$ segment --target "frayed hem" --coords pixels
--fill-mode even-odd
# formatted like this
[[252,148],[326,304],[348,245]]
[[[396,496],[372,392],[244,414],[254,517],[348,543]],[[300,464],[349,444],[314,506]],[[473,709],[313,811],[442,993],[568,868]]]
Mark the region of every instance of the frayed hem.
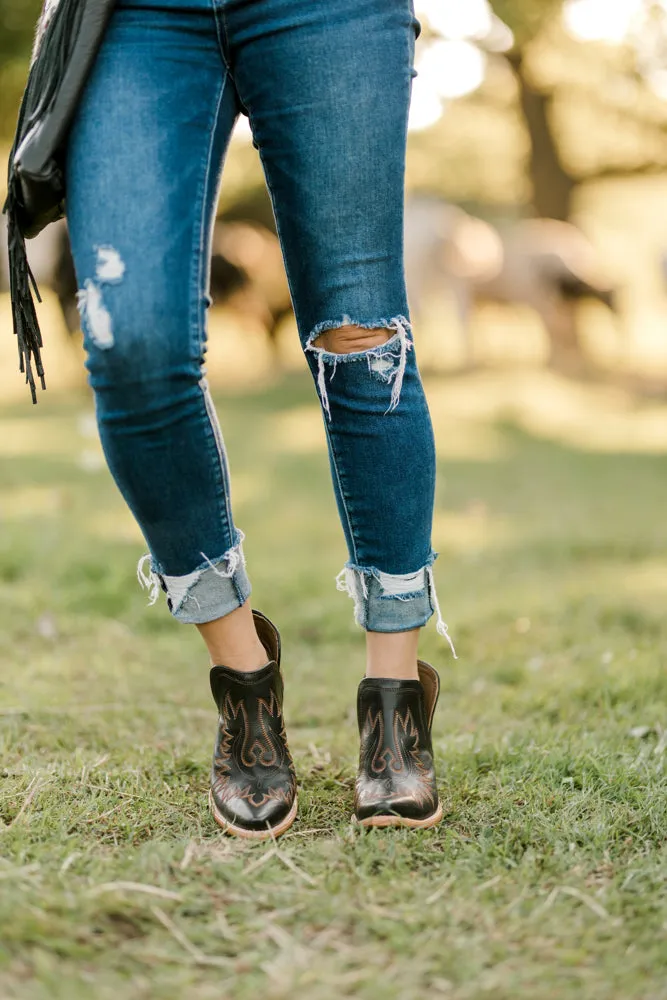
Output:
[[446,624],[443,619],[436,591],[432,567],[437,554],[432,552],[429,560],[419,571],[406,574],[387,574],[374,567],[363,567],[348,563],[336,577],[337,590],[347,593],[354,602],[355,621],[367,631],[390,632],[408,631],[423,626],[432,615],[436,614],[436,630],[449,644],[453,657],[457,659],[457,654]]
[[[168,606],[171,613],[175,615],[190,597],[193,589],[199,582],[203,574],[210,570],[217,576],[231,581],[240,568],[245,568],[245,558],[243,550],[244,533],[236,528],[236,544],[219,557],[212,560],[202,551],[203,561],[190,573],[177,576],[164,575],[149,553],[140,558],[137,567],[137,576],[140,586],[148,592],[148,605],[153,606],[157,601],[161,589],[166,593]],[[146,570],[147,561],[151,567]],[[198,605],[197,599],[193,598]]]

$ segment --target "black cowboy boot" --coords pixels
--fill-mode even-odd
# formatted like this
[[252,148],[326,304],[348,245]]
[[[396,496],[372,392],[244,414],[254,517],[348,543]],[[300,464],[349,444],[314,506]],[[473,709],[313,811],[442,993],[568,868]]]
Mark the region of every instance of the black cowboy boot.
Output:
[[431,736],[431,726],[439,692],[439,676],[432,666],[423,661],[418,661],[419,680],[402,680],[365,678],[358,688],[357,711],[361,742],[359,770],[355,790],[355,815],[364,826],[392,826],[431,827],[442,819],[442,809],[437,793]]
[[213,666],[210,673],[211,690],[219,711],[219,723],[212,768],[210,802],[215,821],[227,832],[251,839],[267,839],[285,832],[293,822],[297,811],[295,770],[286,740],[282,711],[283,683],[280,667],[280,636],[274,625],[261,613],[253,611],[255,627],[269,659],[267,665],[253,672],[244,673],[221,666]]

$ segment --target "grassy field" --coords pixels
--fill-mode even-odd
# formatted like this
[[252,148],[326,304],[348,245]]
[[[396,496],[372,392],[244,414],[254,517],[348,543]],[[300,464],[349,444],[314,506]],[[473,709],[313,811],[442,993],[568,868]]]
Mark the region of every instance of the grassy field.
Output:
[[206,790],[215,719],[203,649],[194,631],[173,622],[164,608],[148,608],[133,571],[144,547],[101,462],[89,397],[81,391],[0,409],[0,770],[0,997],[5,998],[235,998],[418,1000],[425,997],[507,1000],[664,1000],[667,996],[667,552],[667,404],[640,402],[616,390],[567,383],[545,373],[488,373],[427,381],[438,441],[440,480],[435,526],[439,598],[461,658],[454,662],[433,627],[424,634],[423,654],[440,669],[443,690],[434,733],[446,820],[436,831],[361,831],[350,821],[357,741],[353,705],[363,659],[363,638],[351,621],[351,603],[335,592],[333,578],[345,559],[313,389],[304,374],[217,401],[233,466],[237,521],[245,531],[255,604],[277,621],[284,637],[287,721],[301,786],[299,822],[277,845],[250,845],[223,838],[206,811]]

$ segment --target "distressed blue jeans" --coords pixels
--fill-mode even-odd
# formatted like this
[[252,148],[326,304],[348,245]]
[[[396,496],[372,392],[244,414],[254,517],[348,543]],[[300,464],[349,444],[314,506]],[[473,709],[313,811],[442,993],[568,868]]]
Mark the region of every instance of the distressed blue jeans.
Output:
[[[403,198],[406,133],[417,23],[410,0],[119,0],[72,129],[68,153],[68,214],[89,372],[103,447],[111,472],[147,539],[152,567],[139,573],[155,600],[160,585],[177,620],[200,624],[228,614],[248,599],[250,588],[239,529],[233,521],[228,465],[222,435],[204,374],[211,236],[225,151],[238,114],[248,115],[271,195],[300,337],[322,404],[335,494],[350,556],[337,584],[354,598],[357,622],[368,631],[395,632],[423,626],[437,608],[432,572],[431,527],[436,473],[432,429],[413,349],[403,270]],[[378,347],[352,354],[328,353],[314,342],[323,331],[349,324],[387,330],[390,339]]]

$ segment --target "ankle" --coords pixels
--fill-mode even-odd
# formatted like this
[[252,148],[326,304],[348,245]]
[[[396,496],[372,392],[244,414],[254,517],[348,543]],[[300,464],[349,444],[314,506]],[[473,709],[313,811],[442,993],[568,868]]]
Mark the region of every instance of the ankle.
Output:
[[196,625],[207,646],[212,665],[226,666],[237,671],[249,672],[259,669],[267,664],[271,658],[257,634],[250,604],[246,601],[243,605],[223,617],[210,622]]
[[209,645],[209,653],[212,665],[221,665],[239,672],[250,672],[263,668],[271,659],[258,639],[256,643],[251,643],[243,647],[236,647],[221,645],[212,648]]
[[417,663],[416,658],[414,661],[398,662],[367,663],[365,676],[368,678],[376,678],[399,680],[418,680],[419,678]]
[[419,629],[402,632],[388,633],[366,632],[367,667],[366,672],[367,677],[407,680],[418,680],[417,652]]

